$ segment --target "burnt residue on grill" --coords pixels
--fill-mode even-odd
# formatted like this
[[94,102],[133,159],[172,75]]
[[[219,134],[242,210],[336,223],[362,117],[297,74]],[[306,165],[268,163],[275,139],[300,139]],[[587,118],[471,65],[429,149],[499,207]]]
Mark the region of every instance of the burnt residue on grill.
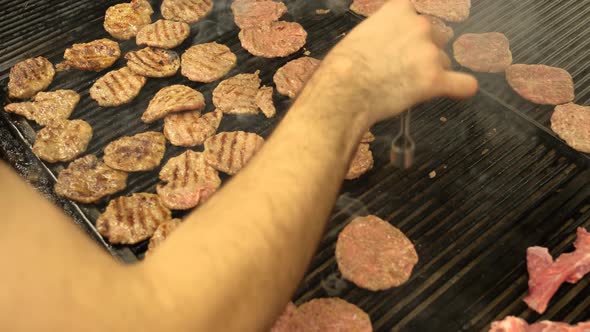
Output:
[[[558,139],[548,128],[552,107],[529,104],[511,91],[502,75],[478,74],[482,90],[477,97],[463,103],[440,99],[418,106],[412,120],[413,135],[417,143],[415,168],[397,171],[388,165],[391,141],[398,129],[397,119],[377,124],[372,130],[377,138],[371,145],[375,159],[374,169],[357,180],[345,182],[323,239],[294,300],[299,303],[321,296],[339,296],[359,306],[369,313],[376,331],[485,331],[491,321],[512,313],[532,321],[541,317],[528,310],[522,300],[527,290],[525,251],[528,246],[541,245],[554,249],[554,255],[570,250],[576,226],[590,227],[590,172],[588,156],[574,151]],[[516,63],[541,63],[565,68],[573,75],[576,85],[576,103],[590,104],[590,29],[590,7],[583,1],[473,0],[472,17],[463,24],[454,24],[457,33],[500,31],[509,38]],[[77,1],[5,0],[0,7],[0,16],[8,18],[0,23],[0,98],[5,105],[8,70],[15,63],[29,57],[43,55],[55,63],[61,62],[64,49],[74,43],[109,37],[102,27],[102,15],[109,6],[121,1]],[[335,241],[340,230],[354,217],[373,213],[402,229],[415,244],[420,260],[410,281],[401,287],[381,292],[365,291],[342,279],[334,258]],[[95,134],[88,151],[102,157],[104,147],[115,139],[150,130],[162,131],[162,121],[146,125],[139,119],[153,95],[161,88],[173,84],[185,84],[202,92],[208,103],[205,113],[212,110],[211,93],[217,83],[202,84],[189,81],[180,75],[165,79],[150,79],[135,100],[119,107],[101,108],[88,96],[88,88],[105,73],[73,71],[58,74],[50,89],[75,89],[83,98],[71,117],[85,120],[93,126]],[[44,165],[29,151],[38,126],[11,114],[0,112],[0,155],[42,192],[65,210],[96,240],[120,260],[132,262],[142,258],[147,246],[147,241],[131,246],[112,246],[102,239],[94,227],[95,220],[106,205],[108,198],[95,205],[76,204],[55,196],[52,189],[55,177],[66,164]],[[306,49],[320,59],[362,19],[347,11],[348,0],[301,1],[287,0],[290,12],[285,19],[299,21],[309,33]],[[213,41],[225,44],[238,55],[238,65],[228,76],[261,70],[262,85],[272,85],[273,72],[288,61],[302,55],[304,50],[284,59],[254,58],[241,48],[229,9],[230,1],[215,1],[214,14],[191,26],[192,34],[176,51],[180,53],[192,44]],[[587,277],[575,285],[566,285],[559,290],[543,319],[574,322],[590,319],[590,281]],[[269,120],[262,115],[229,115],[224,118],[218,131],[248,130],[267,138],[293,101],[275,94],[277,117]],[[130,174],[127,189],[113,197],[139,192],[155,192],[159,168],[153,171]],[[168,144],[162,164],[185,150]],[[121,43],[122,54],[138,48],[132,40]],[[315,15],[315,9],[332,9],[327,15]],[[160,18],[157,3],[152,1],[156,10],[153,20]],[[187,212],[175,212],[173,217],[183,217]],[[125,65],[121,58],[112,69]]]

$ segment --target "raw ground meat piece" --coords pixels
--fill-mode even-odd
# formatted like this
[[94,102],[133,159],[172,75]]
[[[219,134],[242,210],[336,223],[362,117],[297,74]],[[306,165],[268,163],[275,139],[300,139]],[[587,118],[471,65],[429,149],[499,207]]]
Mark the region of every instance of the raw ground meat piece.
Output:
[[466,20],[470,16],[471,0],[411,0],[417,12],[438,17],[446,21],[453,22],[461,22]]
[[258,106],[256,102],[256,98],[260,87],[261,81],[259,77],[259,71],[252,74],[239,74],[222,81],[215,89],[212,94],[213,102],[216,108],[227,114],[258,114]]
[[272,87],[262,86],[259,90],[256,96],[256,104],[257,106],[267,118],[271,118],[275,116],[276,112],[276,108],[273,102],[273,93],[274,89]]
[[182,210],[192,208],[203,202],[216,192],[221,183],[217,170],[207,164],[203,153],[189,150],[178,156],[170,159],[162,169],[160,173],[160,180],[165,183],[157,185],[157,192],[165,206],[171,209]]
[[446,45],[454,36],[454,32],[453,28],[449,26],[441,19],[437,17],[429,15],[424,15],[429,21],[431,23],[432,29],[433,40],[437,45],[442,46]]
[[199,111],[199,112],[205,108],[205,98],[201,93],[185,85],[173,85],[160,89],[150,102],[147,109],[142,115],[141,120],[146,123],[151,123],[163,118],[172,113],[187,111]]
[[510,46],[509,41],[504,34],[495,32],[476,34],[470,33],[460,36],[453,44],[454,56],[458,63],[476,72],[494,73],[503,72],[512,64],[512,54],[510,50]]
[[506,69],[506,77],[509,84],[515,92],[525,99],[534,103],[541,104],[558,105],[567,103],[573,101],[574,97],[574,84],[572,76],[565,70],[560,68],[543,65],[536,65],[514,64]]
[[529,325],[527,322],[520,318],[512,316],[509,316],[501,321],[492,322],[491,328],[488,332],[586,332],[590,331],[590,322],[580,323],[574,326],[564,323],[559,322],[543,321]]
[[345,177],[348,180],[352,180],[357,178],[369,171],[373,167],[374,163],[373,156],[369,144],[361,143],[358,148],[356,153],[352,161],[348,171]]
[[149,242],[148,247],[148,251],[147,249],[146,255],[152,254],[157,247],[161,245],[172,232],[183,222],[179,219],[173,219],[169,221],[162,222],[155,231]]
[[126,54],[127,66],[134,72],[139,75],[157,78],[174,76],[180,67],[180,58],[176,52],[169,50],[147,47],[136,51],[132,51]]
[[152,131],[142,133],[132,136],[123,137],[108,144],[105,149],[103,160],[111,168],[129,172],[146,171],[151,170],[159,166],[161,161],[164,156],[166,148],[166,140],[162,133]]
[[95,100],[99,105],[104,107],[113,106],[119,106],[131,102],[139,93],[145,84],[147,80],[144,76],[138,75],[127,67],[124,67],[120,69],[111,71],[97,80],[89,90],[91,98]]
[[98,218],[96,222],[96,229],[113,244],[134,244],[144,240],[152,236],[160,224],[171,220],[171,211],[164,206],[157,195],[145,193],[135,193],[130,196],[116,198],[110,201],[106,209]]
[[350,10],[358,14],[363,16],[368,17],[372,15],[378,11],[383,5],[387,0],[354,0],[350,6]]
[[283,2],[268,0],[236,0],[231,4],[231,9],[234,16],[234,20],[237,26],[241,29],[270,23],[276,21],[287,12],[287,7]]
[[70,163],[67,168],[60,172],[54,188],[56,193],[61,196],[83,203],[94,203],[106,196],[120,191],[125,188],[128,175],[124,172],[112,169],[101,162],[93,155],[87,155]]
[[164,134],[171,144],[178,146],[190,147],[204,144],[204,141],[215,134],[221,122],[223,115],[222,111],[216,110],[201,116],[200,112],[188,112],[169,114],[164,120]]
[[577,229],[577,238],[574,244],[576,249],[574,252],[562,254],[554,261],[546,248],[540,247],[531,247],[527,249],[527,267],[529,275],[529,295],[523,300],[531,309],[539,313],[544,313],[552,296],[554,295],[563,282],[576,283],[586,274],[590,272],[590,234],[585,229],[581,227]]
[[297,308],[292,302],[289,302],[286,307],[284,311],[275,322],[271,328],[269,332],[296,332],[289,327],[292,325],[291,321],[296,314]]
[[344,332],[371,332],[373,331],[370,319],[367,313],[358,307],[339,298],[321,298],[319,299],[314,299],[299,306],[296,312],[297,318],[295,322],[296,325],[292,331],[319,332],[335,331]]
[[582,106],[571,103],[557,106],[551,118],[551,128],[556,133],[571,147],[581,152],[590,153],[590,106]]
[[88,145],[92,137],[93,133],[92,127],[86,122],[82,120],[62,120],[51,124],[45,127],[38,132],[32,149],[33,153],[41,159],[50,163],[70,161],[86,151]]
[[136,45],[146,45],[152,47],[167,49],[171,49],[180,45],[190,34],[190,27],[187,23],[161,19],[153,23],[145,26],[137,33],[136,40]]
[[241,30],[238,36],[243,48],[253,55],[268,58],[285,57],[296,52],[306,44],[307,33],[301,25],[295,22],[278,21],[265,25],[260,25]]
[[311,77],[315,71],[320,66],[321,61],[311,57],[303,57],[290,61],[280,68],[279,68],[273,77],[273,80],[277,88],[277,91],[281,94],[293,98],[299,93],[305,84]]
[[35,57],[16,63],[10,70],[8,86],[9,97],[17,99],[27,99],[33,97],[37,92],[45,90],[51,83],[55,75],[55,70],[52,64],[44,57]]
[[115,38],[123,40],[127,40],[135,36],[140,29],[151,23],[151,15],[153,12],[151,5],[145,0],[133,0],[129,3],[124,3],[115,5],[108,8],[106,12],[103,25],[106,31]]
[[357,217],[345,227],[339,235],[336,245],[336,259],[340,270],[344,278],[351,281],[360,287],[374,291],[383,290],[398,286],[404,283],[410,278],[412,271],[418,260],[418,256],[412,242],[398,229],[387,222],[373,215],[363,217]]
[[72,47],[66,49],[64,53],[64,61],[56,65],[56,68],[60,71],[68,70],[72,68],[82,70],[99,72],[111,66],[117,61],[121,54],[120,48],[118,43],[109,39],[104,38],[85,43],[81,43],[73,44]]
[[375,136],[369,131],[365,133],[361,139],[361,143],[370,143],[374,141],[375,141]]
[[213,7],[213,0],[164,0],[161,5],[161,12],[163,17],[170,20],[185,22],[190,24],[198,21],[210,13]]
[[17,114],[23,116],[29,120],[35,121],[42,126],[46,126],[54,122],[68,119],[80,100],[80,95],[76,92],[72,90],[57,90],[50,92],[40,92],[35,95],[31,102],[12,103],[5,106],[5,111]]
[[235,54],[226,46],[215,42],[193,45],[183,53],[181,57],[181,74],[192,81],[208,83],[213,82],[225,76],[230,70],[236,66],[237,58]]
[[232,132],[223,132],[211,137],[205,141],[205,155],[207,163],[216,169],[230,175],[234,175],[247,164],[247,163],[262,146],[265,140],[256,134],[238,131]]

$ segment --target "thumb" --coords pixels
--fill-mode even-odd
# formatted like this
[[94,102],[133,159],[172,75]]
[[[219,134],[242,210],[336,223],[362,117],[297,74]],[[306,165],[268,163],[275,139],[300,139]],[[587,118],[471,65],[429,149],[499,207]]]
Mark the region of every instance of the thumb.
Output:
[[449,97],[455,99],[463,99],[468,98],[473,96],[477,93],[478,89],[478,83],[475,77],[469,74],[451,71],[446,71],[441,77],[441,81],[439,85],[440,89],[439,94],[442,96]]

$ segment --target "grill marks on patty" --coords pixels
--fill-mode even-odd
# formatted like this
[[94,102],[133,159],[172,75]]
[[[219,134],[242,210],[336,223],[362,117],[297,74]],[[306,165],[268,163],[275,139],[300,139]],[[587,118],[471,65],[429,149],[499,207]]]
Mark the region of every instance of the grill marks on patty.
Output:
[[207,164],[203,153],[196,152],[189,150],[178,156],[170,159],[160,172],[160,180],[165,183],[157,186],[157,193],[161,198],[165,206],[171,209],[178,209],[180,210],[193,208],[208,198],[220,187],[221,183],[217,170]]
[[144,76],[139,75],[135,73],[127,67],[124,67],[120,69],[111,71],[102,77],[98,79],[90,89],[90,96],[101,106],[118,106],[132,101],[139,93],[141,89],[145,84],[147,80]]
[[179,21],[188,23],[192,23],[196,22],[210,13],[213,7],[213,0],[163,0],[161,7],[162,16],[169,20]]
[[273,93],[274,89],[272,87],[262,86],[258,91],[256,97],[256,104],[257,106],[267,118],[271,118],[275,116],[276,112],[276,109],[273,102]]
[[51,83],[55,75],[55,70],[52,64],[45,57],[35,57],[19,62],[12,67],[9,75],[8,90],[10,98],[23,99],[27,99],[33,97],[37,92],[45,90]]
[[205,107],[205,101],[204,97],[200,92],[183,85],[173,85],[164,88],[157,92],[153,99],[150,102],[147,109],[141,117],[142,121],[146,123],[151,123],[160,119],[171,113],[186,111],[202,111]]
[[152,24],[147,25],[139,31],[136,37],[136,41],[137,45],[144,45],[166,49],[171,49],[180,45],[190,34],[190,27],[187,23],[161,19]]
[[307,33],[299,23],[293,22],[279,21],[268,24],[251,27],[241,30],[238,36],[243,48],[253,55],[268,58],[285,57],[296,52],[306,44]]
[[73,44],[72,47],[66,49],[64,53],[64,61],[61,63],[56,65],[58,71],[68,70],[74,68],[81,70],[92,71],[98,72],[112,66],[117,60],[120,57],[121,53],[118,43],[109,39],[99,39],[88,43],[83,43]]
[[164,156],[166,148],[166,144],[164,135],[158,132],[146,132],[131,136],[124,137],[110,143],[105,149],[103,158],[105,163],[110,167],[116,169],[129,172],[144,171],[152,170],[158,166]]
[[226,75],[237,64],[237,57],[227,46],[213,42],[193,46],[186,50],[182,55],[181,73],[190,80],[198,82],[210,83],[219,79]]
[[290,61],[280,68],[277,71],[273,77],[273,81],[275,82],[278,92],[283,95],[293,98],[299,93],[307,81],[308,81],[319,66],[321,62],[320,60],[310,57],[302,57],[297,59]]
[[216,169],[231,175],[235,174],[247,164],[247,163],[262,146],[265,140],[257,134],[240,131],[233,132],[222,132],[206,140],[204,145],[205,149],[204,153],[207,163]]
[[181,223],[181,219],[172,219],[172,220],[161,223],[155,231],[149,242],[148,246],[148,250],[146,253],[146,255],[153,253],[155,249],[161,245],[168,237]]
[[154,194],[142,193],[136,193],[126,197],[119,197],[110,201],[105,211],[98,218],[96,224],[97,230],[113,244],[134,244],[144,240],[152,236],[160,224],[171,220],[171,211],[165,207],[158,196]]
[[258,114],[258,106],[256,100],[257,95],[260,87],[261,81],[259,77],[259,70],[255,74],[239,74],[223,81],[217,86],[213,92],[213,102],[216,108],[228,114]]
[[178,70],[180,66],[180,59],[177,53],[173,51],[149,47],[136,51],[132,51],[126,54],[127,66],[134,72],[139,75],[156,78],[173,76]]
[[103,25],[106,31],[115,38],[123,40],[127,40],[137,35],[137,32],[146,25],[151,23],[151,15],[153,11],[150,4],[145,0],[133,0],[129,3],[123,3],[112,6],[107,9]]
[[51,124],[41,130],[37,133],[35,142],[32,149],[35,155],[43,160],[51,163],[68,161],[73,159],[85,151],[92,137],[93,131],[91,126],[86,122],[82,120],[63,120]]
[[106,196],[121,191],[126,187],[127,173],[112,169],[101,162],[93,155],[87,155],[70,163],[67,168],[60,172],[54,188],[56,193],[61,196],[83,203],[94,203]]
[[204,143],[206,139],[214,135],[218,128],[222,120],[223,114],[219,109],[203,115],[202,117],[198,111],[178,113],[168,115],[164,120],[164,135],[173,145],[189,147],[200,145]]
[[66,120],[70,116],[80,99],[80,95],[72,90],[57,90],[50,92],[40,92],[36,94],[31,102],[12,103],[5,106],[5,111],[17,114],[23,116],[29,120],[35,121],[42,126],[46,126],[57,121]]
[[266,24],[276,21],[287,12],[287,7],[283,2],[267,0],[236,0],[231,4],[231,9],[234,16],[234,20],[237,26],[241,29],[259,25]]

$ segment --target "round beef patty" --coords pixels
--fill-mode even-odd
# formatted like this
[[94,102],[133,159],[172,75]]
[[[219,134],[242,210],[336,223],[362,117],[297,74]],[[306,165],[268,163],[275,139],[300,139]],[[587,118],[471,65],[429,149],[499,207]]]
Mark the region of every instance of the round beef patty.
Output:
[[453,22],[460,22],[464,21],[469,17],[471,5],[471,0],[411,0],[417,12],[438,17],[446,21]]
[[213,104],[224,113],[229,114],[256,114],[259,112],[256,98],[258,94],[261,82],[259,75],[259,71],[252,74],[244,73],[231,77],[221,82],[214,90],[212,94]]
[[202,145],[207,139],[215,134],[222,120],[223,114],[220,110],[207,113],[201,116],[200,112],[190,111],[189,112],[175,113],[168,115],[164,120],[164,134],[171,144],[178,146],[183,146],[188,147]]
[[237,56],[226,46],[215,42],[211,42],[192,46],[183,53],[181,57],[181,74],[192,81],[208,83],[216,81],[226,75],[237,64]]
[[163,17],[169,20],[185,22],[190,24],[196,22],[210,13],[213,7],[213,0],[163,0],[161,6],[161,12]]
[[291,331],[320,332],[332,331],[347,332],[371,332],[373,331],[370,319],[367,313],[358,307],[339,298],[321,298],[319,299],[314,299],[299,306],[296,312],[296,319],[291,320],[292,327]]
[[306,44],[307,33],[299,23],[293,22],[279,21],[268,24],[255,26],[247,28],[240,31],[239,36],[242,46],[245,49],[253,55],[268,58],[285,57],[296,52]]
[[512,89],[525,99],[534,103],[540,104],[559,105],[573,101],[574,97],[574,84],[572,76],[565,70],[560,68],[541,65],[514,64],[507,68],[506,73],[507,80]]
[[167,116],[168,114],[173,113],[187,111],[199,111],[199,112],[205,108],[205,98],[201,93],[185,85],[172,85],[163,88],[157,92],[150,102],[146,110],[142,115],[141,120],[146,123],[151,123]]
[[237,26],[242,29],[246,28],[270,23],[276,21],[287,12],[287,7],[283,2],[268,0],[236,0],[231,4],[231,9],[234,16],[234,20]]
[[581,106],[572,103],[557,106],[551,118],[551,128],[556,133],[571,147],[581,152],[590,153],[590,106]]
[[303,57],[290,61],[286,64],[277,70],[273,78],[274,83],[276,84],[277,90],[280,94],[293,98],[299,93],[305,84],[311,77],[315,71],[320,66],[321,61],[311,57]]
[[418,261],[418,256],[412,243],[401,231],[385,221],[373,215],[356,218],[342,230],[338,237],[336,248],[336,258],[338,266],[344,278],[351,281],[360,287],[374,291],[383,290],[398,286],[404,283],[409,279],[413,269]]
[[512,63],[512,55],[510,48],[509,42],[504,34],[496,32],[476,34],[469,33],[461,36],[453,43],[454,56],[458,63],[476,72],[482,72],[491,73],[504,72]]
[[374,162],[373,156],[368,143],[361,143],[358,148],[356,153],[352,161],[348,171],[344,179],[350,180],[355,179],[372,169]]
[[151,170],[159,166],[161,161],[164,156],[166,148],[166,140],[162,133],[150,131],[130,136],[123,137],[108,144],[105,149],[103,160],[109,167],[120,170],[129,172],[146,171]]
[[35,142],[32,149],[35,155],[43,160],[51,163],[69,161],[74,159],[85,151],[92,137],[93,133],[92,127],[86,122],[82,120],[64,120],[54,122],[40,130],[37,134]]
[[26,99],[33,97],[37,92],[45,90],[52,82],[55,75],[55,69],[50,61],[43,57],[37,57],[24,60],[15,64],[10,70],[8,88],[9,98]]
[[142,76],[155,78],[168,77],[175,75],[180,67],[180,58],[176,52],[168,50],[150,47],[147,47],[136,51],[132,51],[126,54],[127,66],[135,73]]
[[181,223],[181,219],[172,219],[172,220],[161,223],[155,231],[149,242],[148,248],[146,255],[152,254],[155,249],[163,243],[166,239]]
[[145,0],[133,0],[129,3],[123,3],[114,5],[108,8],[105,14],[103,26],[108,33],[115,38],[123,40],[127,40],[135,36],[140,29],[151,23],[151,15],[153,12],[151,5]]
[[354,0],[350,6],[350,10],[358,14],[366,17],[370,16],[376,12],[382,7],[386,0]]
[[152,24],[146,25],[137,33],[136,40],[136,45],[144,45],[166,49],[171,49],[177,47],[190,35],[190,27],[187,23],[161,19]]
[[104,107],[117,106],[131,102],[139,93],[145,84],[147,80],[145,77],[137,74],[127,67],[123,67],[109,72],[97,80],[92,86],[89,91],[91,98],[95,100],[99,105]]
[[204,152],[207,163],[216,169],[230,175],[234,175],[247,164],[247,163],[262,147],[264,143],[264,139],[257,134],[240,131],[222,132],[207,139],[204,144],[205,151]]

